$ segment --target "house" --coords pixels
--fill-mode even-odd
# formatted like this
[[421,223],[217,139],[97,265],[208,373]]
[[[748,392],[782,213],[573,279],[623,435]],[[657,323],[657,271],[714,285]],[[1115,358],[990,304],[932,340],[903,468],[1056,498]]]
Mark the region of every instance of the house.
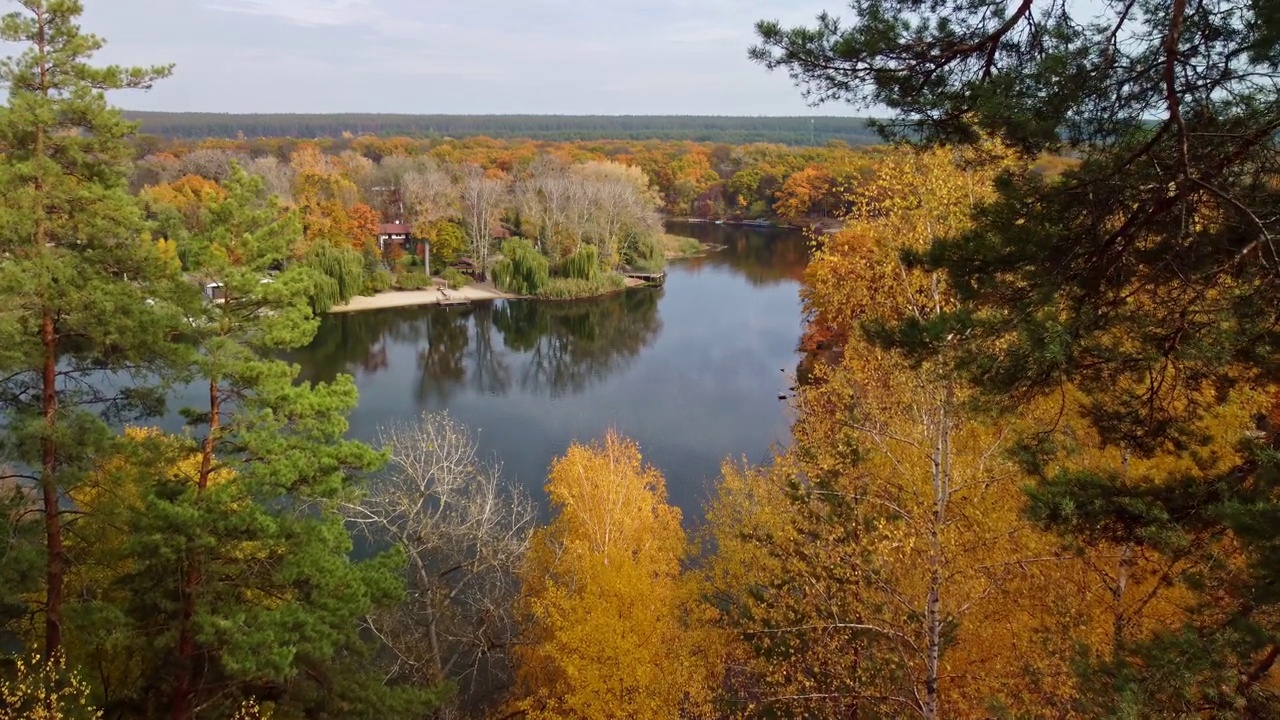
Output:
[[402,221],[391,223],[384,223],[379,225],[377,241],[377,247],[384,256],[388,256],[397,248],[403,253],[417,255],[422,261],[425,266],[429,266],[429,241],[413,238],[410,226]]
[[411,230],[408,224],[399,221],[392,223],[383,223],[379,225],[377,238],[379,251],[385,254],[390,252],[395,246],[407,252],[411,234]]

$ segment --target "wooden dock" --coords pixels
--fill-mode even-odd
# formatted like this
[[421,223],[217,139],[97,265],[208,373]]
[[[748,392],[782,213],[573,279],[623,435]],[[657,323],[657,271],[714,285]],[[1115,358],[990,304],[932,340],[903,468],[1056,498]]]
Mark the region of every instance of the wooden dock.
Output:
[[665,284],[666,272],[662,271],[654,273],[628,271],[624,271],[620,273],[625,278],[638,280],[644,283],[644,286],[655,287]]

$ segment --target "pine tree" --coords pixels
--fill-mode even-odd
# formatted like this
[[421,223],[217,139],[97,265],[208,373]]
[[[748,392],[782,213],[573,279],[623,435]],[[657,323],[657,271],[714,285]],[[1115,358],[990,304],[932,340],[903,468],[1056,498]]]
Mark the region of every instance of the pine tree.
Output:
[[349,375],[327,384],[296,384],[297,368],[272,356],[310,343],[319,324],[309,305],[315,271],[296,264],[275,272],[303,240],[299,218],[270,199],[261,180],[235,166],[221,196],[208,197],[207,228],[191,234],[193,274],[218,285],[220,298],[188,301],[189,341],[198,351],[193,363],[205,401],[184,409],[191,433],[186,437],[144,437],[120,460],[100,464],[93,493],[76,495],[77,504],[92,509],[80,536],[103,538],[79,550],[96,561],[85,565],[116,569],[104,578],[82,578],[85,594],[103,594],[85,610],[82,632],[92,638],[73,659],[123,669],[123,677],[99,685],[116,693],[103,704],[134,716],[226,717],[243,702],[265,700],[303,712],[340,712],[345,716],[397,717],[422,711],[432,699],[429,689],[384,686],[369,664],[370,648],[359,635],[361,620],[376,607],[398,602],[404,591],[399,557],[392,553],[357,562],[339,506],[359,499],[358,478],[381,465],[382,457],[366,445],[343,439],[357,392]]
[[67,569],[63,534],[64,497],[109,435],[104,417],[154,410],[157,396],[131,384],[170,354],[171,317],[147,299],[163,294],[162,284],[174,279],[152,244],[142,242],[143,218],[127,187],[130,153],[126,139],[136,128],[107,106],[104,91],[146,87],[169,72],[167,68],[93,67],[88,61],[104,42],[81,31],[75,23],[83,8],[78,0],[21,0],[21,9],[0,20],[0,39],[23,46],[22,54],[0,62],[0,80],[9,86],[9,101],[0,111],[0,258],[0,408],[4,415],[3,458],[29,473],[40,489],[45,531],[44,657],[55,658],[63,642],[64,576]]

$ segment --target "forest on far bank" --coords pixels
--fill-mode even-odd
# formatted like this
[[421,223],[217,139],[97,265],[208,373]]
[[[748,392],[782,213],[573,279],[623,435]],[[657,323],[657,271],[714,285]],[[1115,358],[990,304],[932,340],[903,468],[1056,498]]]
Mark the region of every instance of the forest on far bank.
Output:
[[878,137],[865,117],[812,117],[640,116],[381,114],[348,113],[336,114],[248,114],[124,111],[126,119],[141,123],[141,133],[183,139],[258,137],[335,138],[347,135],[406,136],[421,138],[456,138],[481,137],[559,141],[602,140],[660,140],[727,143],[731,144],[768,143],[791,145],[823,145],[835,139],[853,145],[878,143]]

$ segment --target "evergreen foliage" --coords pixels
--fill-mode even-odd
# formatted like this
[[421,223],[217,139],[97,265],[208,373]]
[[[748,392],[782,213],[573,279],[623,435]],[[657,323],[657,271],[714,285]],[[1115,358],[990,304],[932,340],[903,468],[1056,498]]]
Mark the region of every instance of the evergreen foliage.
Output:
[[337,138],[345,133],[440,138],[454,137],[526,138],[547,141],[617,139],[644,140],[689,140],[701,142],[742,143],[763,142],[795,145],[824,144],[833,140],[856,144],[873,143],[877,138],[864,117],[751,117],[503,115],[470,116],[466,115],[247,114],[143,112],[129,110],[127,117],[142,124],[143,133],[184,139],[252,137]]
[[[110,437],[107,420],[158,412],[162,395],[136,379],[173,376],[164,370],[178,349],[171,340],[179,319],[165,298],[175,293],[178,279],[153,243],[143,241],[143,214],[128,190],[130,151],[125,139],[135,128],[107,105],[104,91],[147,87],[169,68],[94,67],[88,63],[103,41],[81,32],[74,22],[83,9],[77,0],[28,0],[0,21],[0,39],[19,46],[21,54],[0,62],[0,79],[9,89],[8,101],[0,111],[0,258],[0,425],[0,463],[31,470],[18,477],[39,484],[45,533],[45,598],[38,613],[44,625],[44,658],[58,655],[63,639],[65,553],[63,531],[66,492],[77,484]],[[103,377],[114,377],[119,383],[102,384]]]

